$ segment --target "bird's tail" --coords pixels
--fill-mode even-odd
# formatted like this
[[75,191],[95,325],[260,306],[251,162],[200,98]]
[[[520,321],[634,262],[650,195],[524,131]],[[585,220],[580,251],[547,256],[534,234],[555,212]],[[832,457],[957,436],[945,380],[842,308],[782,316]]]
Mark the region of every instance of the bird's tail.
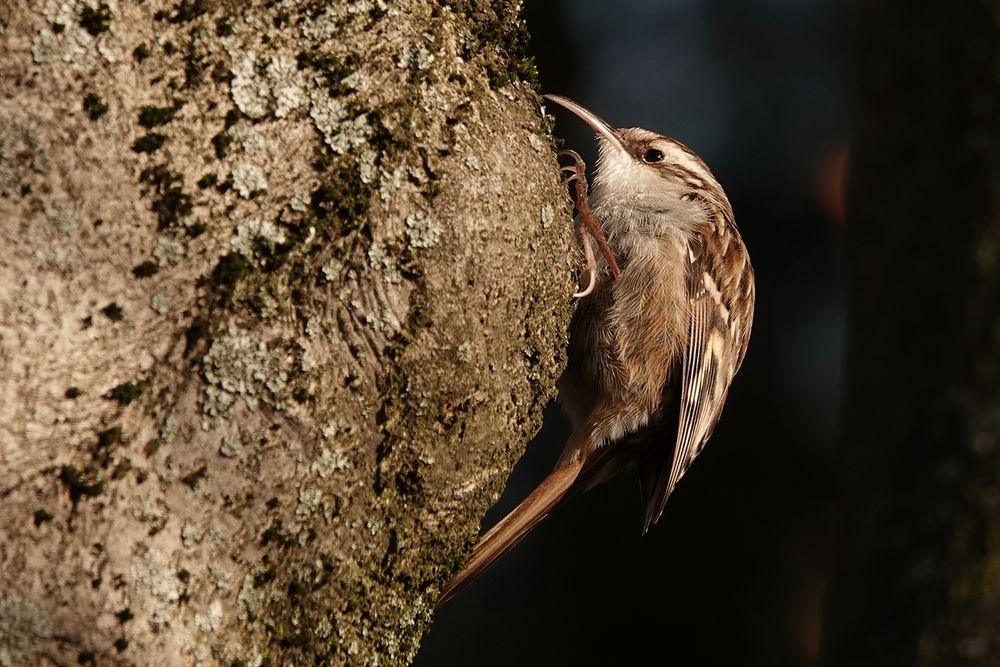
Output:
[[521,503],[482,537],[475,546],[465,567],[449,581],[443,590],[438,605],[440,606],[462,588],[476,578],[498,559],[511,549],[561,501],[565,498],[578,478],[583,467],[581,461],[572,461],[559,466]]

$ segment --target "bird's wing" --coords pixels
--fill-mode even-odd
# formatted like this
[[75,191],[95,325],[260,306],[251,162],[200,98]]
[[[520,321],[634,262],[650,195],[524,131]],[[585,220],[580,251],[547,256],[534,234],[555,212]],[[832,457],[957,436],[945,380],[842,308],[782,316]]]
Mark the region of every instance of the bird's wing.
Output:
[[[711,435],[719,418],[732,380],[742,363],[750,333],[754,299],[753,274],[745,249],[737,233],[719,233],[720,225],[703,234],[692,235],[688,248],[687,284],[690,312],[687,342],[682,355],[676,441],[672,457],[664,456],[661,442],[658,455],[652,455],[645,470],[640,470],[647,502],[644,531],[658,520],[669,496]],[[664,465],[669,457],[669,469]]]

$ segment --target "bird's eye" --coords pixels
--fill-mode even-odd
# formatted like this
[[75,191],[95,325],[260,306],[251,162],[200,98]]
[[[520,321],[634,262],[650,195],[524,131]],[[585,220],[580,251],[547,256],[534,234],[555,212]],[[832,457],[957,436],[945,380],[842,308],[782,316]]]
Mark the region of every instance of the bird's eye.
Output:
[[645,162],[650,164],[659,162],[663,161],[664,157],[664,153],[658,149],[650,148],[643,154],[642,159]]

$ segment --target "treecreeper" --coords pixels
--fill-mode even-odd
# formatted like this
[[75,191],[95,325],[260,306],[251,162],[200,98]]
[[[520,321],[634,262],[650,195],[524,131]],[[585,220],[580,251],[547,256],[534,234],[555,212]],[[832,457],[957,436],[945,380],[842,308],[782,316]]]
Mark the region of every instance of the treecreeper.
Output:
[[575,163],[563,168],[576,189],[577,225],[588,267],[588,286],[582,290],[570,327],[567,367],[558,382],[559,400],[574,427],[554,471],[521,503],[477,542],[466,565],[443,589],[439,604],[447,600],[515,545],[557,505],[574,491],[585,491],[629,468],[637,471],[644,505],[643,534],[658,520],[671,493],[709,439],[719,419],[731,383],[743,361],[751,331],[755,293],[753,271],[726,194],[703,159],[674,139],[640,128],[614,128],[592,112],[561,96],[545,95],[548,100],[567,109],[587,123],[597,135],[598,153],[592,188],[588,195],[582,159],[573,151],[564,151]]

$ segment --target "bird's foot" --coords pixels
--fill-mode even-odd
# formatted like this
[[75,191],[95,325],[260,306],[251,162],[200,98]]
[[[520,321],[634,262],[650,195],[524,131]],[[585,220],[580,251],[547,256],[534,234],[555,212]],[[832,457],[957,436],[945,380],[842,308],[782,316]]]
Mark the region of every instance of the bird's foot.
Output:
[[576,230],[582,245],[589,277],[588,286],[583,290],[574,294],[573,298],[581,298],[590,294],[595,287],[598,268],[592,247],[587,236],[593,238],[601,252],[613,277],[618,278],[621,272],[604,234],[589,208],[587,191],[588,187],[585,172],[586,166],[581,156],[574,150],[563,150],[558,153],[558,157],[568,157],[573,160],[573,164],[560,167],[561,171],[567,174],[564,183],[574,185],[575,193],[574,204],[578,215],[576,221]]

